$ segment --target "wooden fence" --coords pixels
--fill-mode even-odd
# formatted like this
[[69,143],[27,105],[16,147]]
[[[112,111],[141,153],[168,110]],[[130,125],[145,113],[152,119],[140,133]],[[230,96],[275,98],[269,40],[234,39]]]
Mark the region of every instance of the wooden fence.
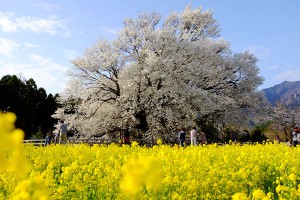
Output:
[[[97,144],[109,144],[113,143],[118,144],[122,144],[122,140],[118,139],[108,139],[90,138],[86,139],[82,138],[68,138],[68,143],[71,144],[82,144],[80,143],[92,145]],[[45,143],[45,139],[34,139],[32,140],[23,140],[23,143],[27,145],[43,146]],[[147,140],[141,139],[131,139],[130,142],[136,141],[137,142],[141,145],[145,145],[148,147],[152,147],[155,143],[156,145],[156,141]],[[52,139],[51,144],[53,144],[53,140]]]
[[23,140],[24,145],[25,144],[34,145],[40,146],[38,145],[44,145],[45,141],[45,139],[35,139],[31,140]]
[[[81,144],[81,143],[90,145],[99,144],[109,144],[114,143],[119,145],[123,144],[121,139],[113,139],[93,138],[85,138],[87,139],[81,138],[68,138],[68,143],[71,144]],[[131,142],[135,141],[139,143],[139,145],[144,146],[151,147],[156,144],[156,140],[142,139],[131,139],[130,142]],[[44,146],[45,140],[46,139],[35,139],[33,140],[23,140],[23,143],[27,145]],[[208,141],[208,144],[217,144],[220,146],[227,144],[220,141]],[[175,140],[165,141],[164,144],[175,145],[173,144],[178,144],[178,142],[175,138]],[[248,144],[252,144],[251,140],[247,142],[239,143],[241,145]],[[190,141],[188,140],[186,140],[186,145],[190,145]],[[52,139],[51,144],[53,144],[53,140]]]

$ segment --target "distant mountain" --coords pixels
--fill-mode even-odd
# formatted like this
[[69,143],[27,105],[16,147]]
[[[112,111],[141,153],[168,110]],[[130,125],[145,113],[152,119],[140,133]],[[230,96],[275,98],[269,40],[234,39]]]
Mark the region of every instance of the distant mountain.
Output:
[[293,107],[295,106],[299,106],[300,104],[300,81],[292,82],[286,81],[282,83],[269,88],[263,89],[262,91],[265,95],[267,100],[274,106],[276,102],[279,102],[285,105],[288,105]]

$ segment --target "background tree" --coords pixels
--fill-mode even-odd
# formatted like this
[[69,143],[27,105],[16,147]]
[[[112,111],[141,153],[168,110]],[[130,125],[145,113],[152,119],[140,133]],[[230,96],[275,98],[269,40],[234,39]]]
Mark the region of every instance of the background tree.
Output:
[[[86,134],[108,129],[115,130],[126,127],[134,127],[144,131],[153,133],[157,131],[163,132],[163,136],[169,137],[174,129],[181,126],[188,127],[194,125],[199,114],[203,116],[214,116],[218,113],[232,112],[241,108],[245,109],[256,104],[257,96],[256,89],[262,82],[262,78],[258,76],[259,70],[256,65],[257,59],[251,54],[247,52],[241,53],[233,53],[230,49],[228,43],[219,37],[220,33],[218,25],[213,17],[211,11],[204,11],[200,8],[193,10],[189,6],[181,13],[174,13],[170,15],[163,21],[158,13],[140,14],[137,19],[126,19],[117,39],[111,42],[102,40],[86,50],[85,54],[81,57],[73,60],[73,68],[69,74],[72,80],[69,87],[70,95],[76,96],[82,100],[78,107],[78,111],[83,114],[80,119],[87,128],[83,128]],[[69,119],[75,118],[70,114]],[[73,89],[80,87],[80,91]]]
[[24,130],[25,132],[25,138],[29,139],[32,135],[38,132],[46,133],[49,129],[54,127],[52,126],[58,121],[51,117],[57,109],[56,97],[51,94],[47,95],[46,91],[42,88],[37,88],[35,81],[33,79],[23,80],[14,75],[7,75],[2,77],[0,81],[0,110],[4,112],[9,111],[14,112],[17,116],[16,126]]
[[287,104],[287,105],[277,102],[275,107],[273,108],[272,119],[272,120],[268,128],[274,133],[274,139],[276,134],[281,135],[282,139],[293,139],[290,137],[292,137],[291,133],[292,133],[294,127],[300,125],[300,107],[291,106]]

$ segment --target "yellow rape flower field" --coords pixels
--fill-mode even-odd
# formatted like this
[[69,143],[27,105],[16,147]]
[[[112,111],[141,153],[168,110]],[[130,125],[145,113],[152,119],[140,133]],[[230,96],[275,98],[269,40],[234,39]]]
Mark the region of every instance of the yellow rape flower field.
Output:
[[182,148],[175,146],[158,145],[151,148],[141,147],[134,143],[130,146],[105,145],[101,146],[75,145],[51,145],[46,147],[22,146],[22,131],[14,129],[13,125],[15,117],[12,113],[0,115],[0,199],[82,199],[235,199],[300,199],[300,147],[293,148],[282,144],[274,144],[270,143],[251,145],[228,145],[224,146],[212,145]]

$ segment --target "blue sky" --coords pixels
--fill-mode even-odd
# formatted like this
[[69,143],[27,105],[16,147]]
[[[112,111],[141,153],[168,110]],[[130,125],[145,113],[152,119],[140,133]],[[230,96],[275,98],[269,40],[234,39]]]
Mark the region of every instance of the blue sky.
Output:
[[65,73],[71,66],[70,59],[81,56],[86,48],[92,45],[99,39],[113,39],[122,27],[123,20],[128,17],[135,18],[139,13],[156,11],[164,17],[168,16],[171,12],[181,12],[188,4],[195,8],[200,6],[205,10],[214,10],[214,16],[221,28],[221,36],[231,44],[231,49],[235,52],[248,50],[256,55],[259,60],[260,75],[265,78],[264,84],[259,89],[273,86],[286,80],[291,81],[300,80],[300,63],[299,58],[300,36],[300,1],[296,0],[245,0],[241,1],[235,0],[186,0],[153,0],[149,1],[137,0],[120,1],[112,0],[25,0],[0,0],[0,76],[16,74],[27,79],[32,78],[36,81],[38,87],[44,87],[48,93],[62,93],[68,78]]

